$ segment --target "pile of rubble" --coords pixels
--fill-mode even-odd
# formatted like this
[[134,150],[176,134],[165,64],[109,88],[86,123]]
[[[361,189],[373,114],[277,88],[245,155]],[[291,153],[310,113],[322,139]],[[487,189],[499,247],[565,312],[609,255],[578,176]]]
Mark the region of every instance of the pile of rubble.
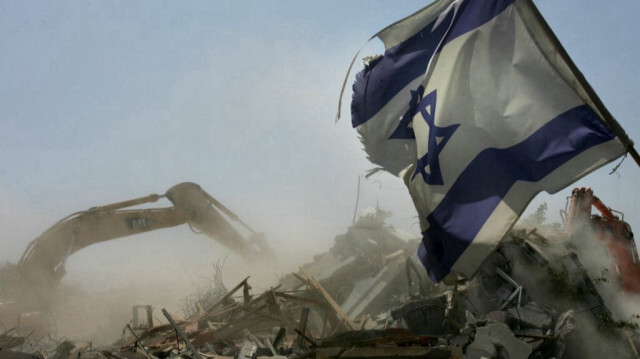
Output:
[[[544,237],[533,230],[515,230],[505,239],[472,280],[459,279],[436,285],[429,281],[415,254],[419,241],[383,223],[388,213],[376,210],[361,217],[345,234],[337,236],[333,248],[280,280],[279,284],[261,293],[253,293],[248,276],[230,290],[216,288],[216,299],[193,303],[193,315],[187,320],[174,319],[165,309],[161,311],[170,324],[154,326],[151,306],[135,306],[132,325],[127,325],[121,341],[108,348],[95,349],[85,345],[78,348],[65,341],[52,348],[25,347],[25,343],[6,333],[0,337],[0,359],[26,359],[20,351],[11,351],[11,347],[40,357],[62,359],[69,357],[144,358],[245,358],[268,357],[309,358],[563,358],[638,357],[639,336],[633,324],[615,321],[599,291],[597,280],[590,277],[564,235],[557,239]],[[146,316],[146,321],[139,320],[140,309]]]

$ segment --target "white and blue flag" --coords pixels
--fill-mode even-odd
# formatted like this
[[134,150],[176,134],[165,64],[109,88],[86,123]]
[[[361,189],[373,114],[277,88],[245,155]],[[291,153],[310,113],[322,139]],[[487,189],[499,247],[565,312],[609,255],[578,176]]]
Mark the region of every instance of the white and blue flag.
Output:
[[438,281],[453,272],[471,276],[509,230],[534,196],[541,191],[556,192],[588,173],[624,154],[630,142],[571,61],[530,0],[441,0],[375,34],[385,45],[385,55],[370,59],[353,86],[352,123],[357,130],[370,160],[381,168],[404,178],[419,214],[423,236],[418,255],[433,281]]

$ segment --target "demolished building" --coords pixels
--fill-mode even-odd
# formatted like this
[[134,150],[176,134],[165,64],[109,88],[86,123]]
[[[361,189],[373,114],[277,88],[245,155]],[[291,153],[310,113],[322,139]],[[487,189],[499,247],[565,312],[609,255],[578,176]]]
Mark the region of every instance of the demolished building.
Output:
[[447,284],[432,284],[414,254],[418,240],[383,223],[389,214],[378,209],[366,213],[343,234],[336,237],[332,248],[283,278],[266,292],[254,293],[248,277],[229,290],[219,288],[215,301],[195,303],[196,313],[184,320],[175,319],[165,310],[161,311],[170,324],[153,325],[150,306],[135,307],[133,326],[127,324],[122,340],[108,348],[92,349],[91,345],[77,346],[65,340],[43,347],[41,338],[24,338],[9,329],[0,338],[0,358],[17,358],[18,352],[49,356],[106,357],[113,359],[137,356],[149,358],[285,357],[294,358],[360,358],[383,357],[418,358],[597,358],[605,354],[617,357],[637,357],[638,335],[635,324],[615,316],[600,287],[610,284],[602,278],[594,278],[582,264],[575,243],[585,239],[559,231],[543,235],[538,229],[524,228],[512,230],[472,280],[463,279]]

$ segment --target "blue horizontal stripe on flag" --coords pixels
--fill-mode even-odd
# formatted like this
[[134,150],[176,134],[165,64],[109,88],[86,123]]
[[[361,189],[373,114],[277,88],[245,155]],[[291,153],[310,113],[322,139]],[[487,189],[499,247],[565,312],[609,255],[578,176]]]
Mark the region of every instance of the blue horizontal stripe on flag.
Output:
[[[440,26],[434,30],[435,20],[407,40],[385,51],[385,55],[356,75],[356,80],[353,86],[353,93],[351,106],[352,124],[354,128],[366,122],[378,112],[390,100],[412,81],[418,77],[424,75],[428,64],[453,17],[453,11],[450,11]],[[445,44],[489,21],[506,9],[515,0],[469,0],[462,3],[458,17],[444,43]]]
[[607,142],[615,137],[588,106],[582,105],[569,110],[550,121],[522,142],[506,149],[489,148],[479,153],[461,174],[436,208],[427,218],[430,228],[423,233],[423,238],[418,255],[433,281],[439,281],[448,274],[456,261],[467,248],[498,205],[516,181],[535,182],[539,181],[578,154],[594,146]]

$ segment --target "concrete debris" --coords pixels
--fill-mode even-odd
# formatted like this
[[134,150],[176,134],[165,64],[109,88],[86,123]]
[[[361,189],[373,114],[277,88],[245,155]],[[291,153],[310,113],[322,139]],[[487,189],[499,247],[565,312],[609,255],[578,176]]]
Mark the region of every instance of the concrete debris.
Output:
[[485,315],[485,319],[489,322],[498,323],[507,323],[509,319],[509,313],[504,311],[492,311]]
[[38,355],[20,352],[8,350],[0,350],[0,359],[41,359]]
[[409,329],[418,334],[429,334],[433,335],[450,334],[456,334],[462,328],[465,323],[465,306],[461,305],[460,292],[456,290],[448,290],[432,297],[415,300],[392,312],[392,316],[396,319],[403,319]]
[[256,354],[258,347],[254,343],[247,341],[242,345],[242,346],[239,353],[237,357],[239,359],[253,359],[253,358]]
[[75,348],[75,344],[67,340],[65,340],[60,343],[60,344],[56,346],[55,351],[52,357],[50,358],[55,359],[65,359],[69,357],[73,349]]
[[490,336],[488,327],[480,327],[476,332],[474,341],[470,344],[466,351],[467,357],[471,359],[490,358],[497,358],[497,349],[492,341]]
[[514,307],[507,309],[506,314],[507,312],[509,318],[516,322],[521,328],[538,328],[544,330],[550,329],[553,322],[553,311],[545,309],[545,308],[535,303],[531,302],[521,307]]
[[498,351],[499,357],[503,358],[520,359],[524,359],[528,358],[532,351],[532,349],[530,345],[522,341],[517,339],[511,330],[506,324],[498,323],[487,324],[489,332],[489,336],[492,342],[496,347]]
[[615,321],[595,282],[572,249],[561,241],[545,237],[535,230],[513,230],[471,280],[460,278],[449,285],[431,283],[414,254],[419,241],[383,223],[388,214],[377,209],[360,218],[345,234],[337,236],[329,252],[317,255],[312,263],[303,264],[299,270],[283,277],[278,284],[260,293],[254,292],[247,277],[230,290],[223,286],[219,266],[216,272],[219,284],[205,300],[190,299],[187,320],[181,320],[161,309],[170,324],[162,325],[154,324],[152,306],[132,306],[133,321],[122,340],[109,348],[93,349],[90,345],[78,346],[66,341],[34,345],[35,338],[25,340],[18,322],[24,319],[32,331],[37,329],[37,322],[8,315],[11,302],[0,306],[0,317],[18,328],[0,335],[0,359],[71,358],[141,359],[298,358],[574,358],[621,357],[637,357],[639,338],[635,326]]
[[6,349],[10,349],[12,348],[21,346],[25,342],[25,338],[24,337],[9,335],[11,334],[2,334],[4,335],[0,335],[0,348]]

